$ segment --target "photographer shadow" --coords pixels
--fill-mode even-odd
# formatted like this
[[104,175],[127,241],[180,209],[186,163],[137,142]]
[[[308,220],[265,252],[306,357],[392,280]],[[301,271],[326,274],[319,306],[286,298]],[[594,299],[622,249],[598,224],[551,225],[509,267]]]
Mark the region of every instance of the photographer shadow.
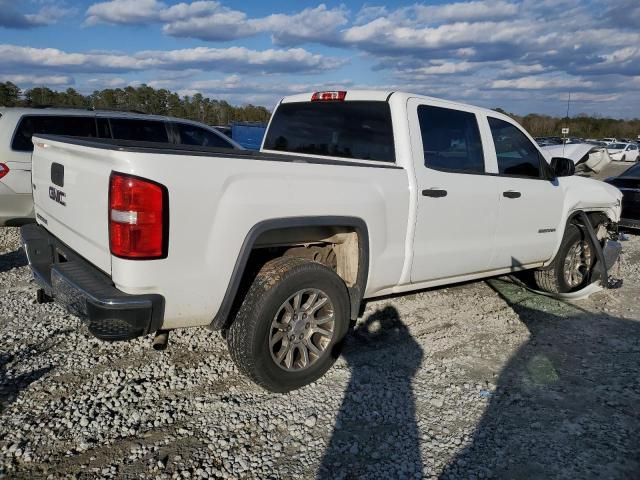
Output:
[[421,478],[422,464],[412,380],[422,362],[423,351],[400,319],[398,311],[391,306],[372,313],[362,324],[358,324],[344,346],[343,355],[351,369],[351,375],[329,444],[324,454],[318,473],[318,479],[385,478]]
[[584,310],[572,304],[530,293],[509,282],[495,279],[487,282],[512,308],[531,333],[529,340],[518,349],[501,372],[494,392],[469,444],[451,460],[442,474],[441,479],[475,478],[534,479],[574,478],[579,479],[640,479],[640,322]]

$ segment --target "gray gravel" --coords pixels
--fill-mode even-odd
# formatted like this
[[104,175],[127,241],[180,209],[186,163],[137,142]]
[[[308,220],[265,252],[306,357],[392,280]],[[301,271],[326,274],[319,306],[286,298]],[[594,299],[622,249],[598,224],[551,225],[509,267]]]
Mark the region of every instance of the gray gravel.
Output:
[[18,245],[17,229],[0,229],[0,478],[570,478],[637,478],[640,471],[640,386],[640,237],[630,236],[620,274],[626,281],[622,289],[598,293],[573,305],[535,295],[503,278],[370,302],[335,367],[318,383],[283,396],[264,392],[241,376],[230,360],[223,338],[202,328],[173,332],[167,352],[154,352],[149,337],[126,343],[107,344],[92,338],[78,320],[54,304],[36,305],[35,288]]

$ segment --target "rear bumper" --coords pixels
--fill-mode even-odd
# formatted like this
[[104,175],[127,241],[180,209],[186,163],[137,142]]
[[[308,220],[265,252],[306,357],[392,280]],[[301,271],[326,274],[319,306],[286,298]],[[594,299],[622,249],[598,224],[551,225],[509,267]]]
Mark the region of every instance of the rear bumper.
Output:
[[115,288],[110,278],[57,239],[41,226],[33,224],[21,227],[22,243],[36,282],[43,288],[45,293],[58,303],[66,307],[68,311],[86,321],[90,332],[99,339],[110,341],[129,340],[156,331],[161,327],[164,313],[164,297],[156,294],[134,295],[127,294]]

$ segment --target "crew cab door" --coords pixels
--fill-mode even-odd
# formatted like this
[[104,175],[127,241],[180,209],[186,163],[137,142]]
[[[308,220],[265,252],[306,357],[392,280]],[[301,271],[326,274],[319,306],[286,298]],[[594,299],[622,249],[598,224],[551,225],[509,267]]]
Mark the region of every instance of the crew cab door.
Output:
[[478,124],[478,117],[472,108],[452,107],[446,102],[430,101],[426,104],[418,99],[410,99],[408,103],[409,121],[415,174],[417,186],[417,206],[411,279],[412,283],[488,271],[493,252],[498,207],[497,178],[487,174],[482,138]]
[[485,125],[489,129],[494,147],[487,151],[496,157],[498,168],[499,215],[495,239],[495,250],[491,264],[491,269],[512,268],[548,260],[554,252],[557,237],[556,232],[562,217],[564,195],[557,179],[551,179],[550,168],[540,151],[518,126],[505,120],[487,116]]

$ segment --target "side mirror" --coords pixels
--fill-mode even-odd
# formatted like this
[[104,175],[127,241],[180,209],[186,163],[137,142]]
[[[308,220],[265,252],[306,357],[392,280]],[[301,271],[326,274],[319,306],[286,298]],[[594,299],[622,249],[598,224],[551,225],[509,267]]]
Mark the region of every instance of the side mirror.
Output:
[[562,177],[571,176],[575,174],[575,165],[573,161],[567,158],[559,157],[553,157],[551,160],[551,168],[553,172],[556,177]]

